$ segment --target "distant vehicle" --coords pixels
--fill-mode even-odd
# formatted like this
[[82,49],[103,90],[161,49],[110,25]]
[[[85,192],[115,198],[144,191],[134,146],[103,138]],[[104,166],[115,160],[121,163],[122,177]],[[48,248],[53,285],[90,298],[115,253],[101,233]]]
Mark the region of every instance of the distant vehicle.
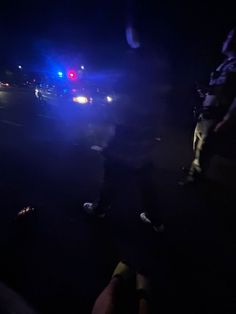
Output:
[[48,83],[42,83],[35,87],[35,95],[40,102],[42,102],[53,105],[69,104],[78,106],[82,107],[83,106],[97,106],[95,105],[104,106],[110,104],[115,100],[115,96],[111,93],[106,93],[101,89],[95,86],[90,86],[81,82],[77,83],[72,82],[66,83],[68,84],[56,82],[50,82],[52,83],[46,82]]
[[1,80],[0,85],[0,87],[10,87],[10,84],[7,82],[2,82]]

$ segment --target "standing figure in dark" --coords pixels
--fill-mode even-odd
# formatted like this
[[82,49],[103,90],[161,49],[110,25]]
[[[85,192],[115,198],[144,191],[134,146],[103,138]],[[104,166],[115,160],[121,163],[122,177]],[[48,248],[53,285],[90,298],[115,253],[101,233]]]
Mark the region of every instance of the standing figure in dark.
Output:
[[143,203],[140,209],[140,217],[143,222],[151,224],[156,231],[163,231],[164,227],[158,206],[156,188],[154,181],[155,172],[153,160],[158,144],[157,138],[158,134],[157,128],[163,106],[164,98],[162,94],[164,89],[159,80],[163,80],[164,62],[150,49],[143,49],[140,45],[137,34],[132,27],[127,29],[127,40],[129,45],[132,49],[126,53],[125,70],[125,76],[118,85],[120,100],[115,117],[115,135],[103,152],[104,160],[104,182],[100,193],[100,197],[97,203],[85,203],[84,208],[86,212],[104,218],[106,210],[110,207],[113,197],[111,189],[111,181],[114,180],[114,172],[126,172],[136,177]]
[[209,167],[212,157],[220,151],[223,145],[232,138],[233,138],[236,130],[236,29],[232,29],[229,33],[224,43],[223,42],[222,52],[226,57],[225,61],[211,75],[209,86],[202,105],[202,109],[195,129],[193,145],[194,151],[194,159],[192,163],[187,177],[185,183],[190,184],[198,182],[206,178],[206,173]]

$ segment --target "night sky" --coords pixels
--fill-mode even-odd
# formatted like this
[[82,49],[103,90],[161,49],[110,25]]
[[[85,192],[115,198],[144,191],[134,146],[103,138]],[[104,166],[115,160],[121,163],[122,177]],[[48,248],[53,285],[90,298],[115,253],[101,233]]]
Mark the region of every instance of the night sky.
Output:
[[55,1],[9,2],[1,3],[0,17],[1,35],[1,63],[5,62],[34,64],[41,61],[48,54],[81,54],[85,59],[103,66],[114,63],[116,59],[116,54],[121,53],[127,48],[125,41],[124,32],[126,20],[132,16],[143,40],[149,39],[153,41],[155,45],[164,51],[172,62],[173,72],[183,71],[181,76],[189,75],[198,77],[204,75],[221,60],[219,52],[222,42],[229,29],[235,25],[235,12],[233,8],[233,4],[225,1],[220,3],[206,1],[202,2],[196,1],[192,2],[174,1],[156,1],[156,6],[153,1],[134,1],[133,7],[128,5],[131,0],[123,1],[110,0],[90,1],[68,1]]

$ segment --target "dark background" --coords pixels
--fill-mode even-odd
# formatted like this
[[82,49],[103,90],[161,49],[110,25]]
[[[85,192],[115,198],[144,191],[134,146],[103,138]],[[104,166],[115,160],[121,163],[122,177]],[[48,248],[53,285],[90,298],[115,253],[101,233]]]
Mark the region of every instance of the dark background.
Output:
[[[235,307],[235,208],[231,208],[232,215],[226,204],[220,203],[217,197],[223,196],[225,191],[212,191],[216,201],[202,204],[202,196],[181,189],[177,183],[181,175],[181,167],[190,163],[193,120],[192,111],[193,99],[192,95],[196,81],[207,81],[210,72],[222,59],[220,49],[225,36],[235,23],[235,11],[233,5],[226,2],[198,2],[168,1],[162,2],[140,1],[135,5],[122,1],[68,1],[3,2],[0,8],[0,31],[1,37],[0,62],[3,67],[20,64],[26,69],[40,70],[48,61],[64,56],[68,61],[75,57],[90,65],[100,69],[117,68],[121,57],[127,49],[124,33],[127,20],[133,20],[144,43],[152,42],[157,52],[168,59],[172,85],[168,103],[170,121],[165,120],[163,134],[157,134],[164,138],[157,146],[158,194],[161,208],[167,217],[167,232],[162,239],[139,221],[140,202],[135,183],[129,174],[118,173],[113,186],[120,198],[114,200],[113,209],[105,222],[99,223],[86,217],[81,209],[83,202],[92,200],[97,195],[101,182],[103,163],[99,155],[90,149],[91,143],[85,135],[90,117],[80,113],[69,123],[59,107],[40,106],[31,89],[2,88],[0,103],[0,144],[1,182],[0,241],[1,247],[0,278],[42,313],[90,313],[95,299],[108,282],[115,266],[121,258],[126,258],[134,267],[147,269],[154,281],[154,301],[160,313],[172,313],[178,309],[185,313],[230,313],[230,306]],[[36,208],[35,215],[18,223],[15,218],[19,210],[29,204]],[[101,124],[95,120],[95,130]],[[209,188],[204,193],[209,197]]]
[[[173,75],[179,78],[186,78],[189,82],[189,76],[193,79],[202,78],[218,61],[219,57],[217,53],[228,30],[234,26],[235,18],[232,4],[226,1],[222,2],[196,1],[189,2],[179,1],[165,1],[156,3],[152,1],[115,1],[102,0],[98,1],[33,1],[5,2],[1,4],[0,20],[1,30],[1,50],[0,55],[2,59],[8,62],[21,62],[35,65],[49,54],[60,50],[68,53],[72,51],[84,54],[89,61],[104,66],[108,64],[113,64],[117,54],[127,49],[125,41],[124,31],[127,20],[133,19],[141,35],[142,40],[151,39],[158,47],[162,47],[173,63]],[[181,69],[181,75],[177,73]]]

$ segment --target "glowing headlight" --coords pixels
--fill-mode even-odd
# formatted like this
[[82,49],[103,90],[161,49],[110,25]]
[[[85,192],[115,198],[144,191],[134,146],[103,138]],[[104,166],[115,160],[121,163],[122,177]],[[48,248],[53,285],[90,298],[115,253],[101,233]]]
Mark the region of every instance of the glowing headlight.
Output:
[[80,104],[86,104],[90,101],[89,100],[87,97],[83,96],[76,96],[78,97],[73,97],[73,101]]
[[106,98],[107,102],[112,102],[113,100],[114,99],[110,96],[107,96]]

